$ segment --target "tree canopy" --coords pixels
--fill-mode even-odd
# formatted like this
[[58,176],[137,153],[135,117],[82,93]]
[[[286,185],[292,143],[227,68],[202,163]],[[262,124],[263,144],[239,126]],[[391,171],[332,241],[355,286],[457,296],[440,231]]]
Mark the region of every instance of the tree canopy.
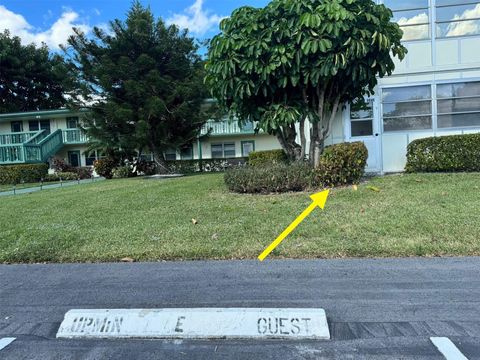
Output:
[[[377,78],[392,74],[395,66],[392,57],[404,58],[406,50],[401,44],[402,32],[398,25],[390,21],[393,13],[383,5],[376,5],[372,0],[273,0],[264,8],[243,7],[234,11],[230,17],[222,21],[220,27],[221,33],[212,39],[208,55],[206,81],[219,105],[243,121],[258,121],[258,128],[275,135],[289,156],[295,159],[304,158],[306,150],[305,130],[310,132],[310,160],[317,164],[337,112],[345,103],[362,102],[365,96],[372,94],[377,83]],[[295,142],[299,128],[300,144]]]
[[87,130],[100,146],[112,149],[121,149],[124,154],[131,154],[139,150],[152,152],[159,171],[166,171],[164,151],[169,148],[176,148],[193,142],[197,137],[206,119],[203,109],[203,104],[206,94],[203,81],[205,65],[197,53],[198,47],[194,39],[188,36],[187,31],[181,31],[175,26],[166,26],[161,19],[155,20],[149,8],[145,8],[138,2],[134,2],[125,21],[117,20],[110,22],[110,33],[98,28],[94,28],[94,36],[91,40],[77,30],[69,40],[70,47],[65,49],[70,58],[70,62],[82,84],[75,96],[73,102],[75,106],[89,107],[92,111],[86,122]]
[[62,57],[57,54],[50,54],[46,45],[37,48],[34,44],[22,45],[20,37],[12,36],[5,30],[0,36],[0,113],[17,112],[56,109],[65,106],[66,102],[65,94],[73,87],[73,80]]

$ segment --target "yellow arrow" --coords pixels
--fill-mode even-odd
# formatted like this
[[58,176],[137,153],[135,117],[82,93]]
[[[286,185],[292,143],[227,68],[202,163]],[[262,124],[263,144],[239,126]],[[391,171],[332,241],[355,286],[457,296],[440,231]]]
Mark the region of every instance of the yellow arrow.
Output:
[[258,256],[258,260],[263,261],[291,232],[318,206],[323,210],[329,194],[329,189],[321,192],[311,195],[312,203],[291,223],[271,244]]

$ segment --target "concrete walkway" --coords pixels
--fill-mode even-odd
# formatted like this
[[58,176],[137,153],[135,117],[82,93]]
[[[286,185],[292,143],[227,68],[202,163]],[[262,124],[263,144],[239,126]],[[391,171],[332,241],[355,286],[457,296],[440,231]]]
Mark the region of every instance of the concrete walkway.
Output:
[[82,180],[66,181],[61,183],[45,184],[43,186],[39,186],[19,189],[14,190],[12,185],[12,190],[8,191],[4,191],[0,192],[0,196],[17,195],[30,193],[39,191],[44,190],[59,188],[90,183],[105,180],[103,177],[95,177],[97,178],[87,179]]

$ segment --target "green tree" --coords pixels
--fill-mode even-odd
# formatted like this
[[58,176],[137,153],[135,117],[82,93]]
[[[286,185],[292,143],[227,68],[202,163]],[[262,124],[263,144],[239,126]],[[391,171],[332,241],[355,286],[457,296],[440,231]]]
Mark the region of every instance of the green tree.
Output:
[[[310,159],[313,164],[317,164],[337,113],[344,104],[363,101],[364,96],[372,94],[378,78],[391,74],[394,69],[393,57],[404,58],[406,50],[401,44],[402,32],[398,25],[391,22],[392,12],[383,5],[377,5],[371,0],[273,0],[264,8],[243,7],[234,11],[230,17],[220,22],[221,33],[212,39],[208,54],[206,81],[219,105],[243,121],[258,121],[258,128],[275,135],[291,159],[304,159],[307,145],[305,131],[310,131]],[[295,141],[299,132],[300,144]]]
[[197,53],[198,47],[194,39],[188,36],[187,31],[181,31],[175,26],[168,26],[159,18],[156,22],[149,8],[145,8],[138,2],[134,2],[128,13],[126,21],[116,20],[110,22],[110,33],[98,28],[94,28],[94,36],[91,40],[75,28],[75,35],[69,39],[70,47],[65,49],[80,80],[81,86],[73,98],[73,106],[88,107],[91,111],[85,122],[87,131],[95,141],[94,145],[112,150],[120,149],[125,156],[138,151],[149,151],[153,153],[158,172],[168,172],[163,152],[169,148],[175,148],[191,143],[196,139],[206,119],[202,104],[206,96],[203,80],[204,74],[204,64]]
[[57,54],[50,54],[46,44],[38,48],[32,44],[23,46],[19,37],[11,36],[7,30],[0,34],[0,113],[56,109],[65,106],[66,102],[65,95],[72,87],[74,82],[62,57]]

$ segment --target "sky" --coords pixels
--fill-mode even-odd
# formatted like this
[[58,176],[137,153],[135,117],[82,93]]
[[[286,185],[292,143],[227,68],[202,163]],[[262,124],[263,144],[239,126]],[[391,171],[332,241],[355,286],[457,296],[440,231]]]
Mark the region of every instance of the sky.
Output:
[[[107,28],[110,20],[117,18],[124,20],[132,0],[0,0],[0,33],[5,29],[9,29],[11,34],[19,36],[24,44],[33,43],[39,45],[44,41],[52,51],[59,50],[59,44],[65,44],[73,26],[80,28],[89,34],[94,26]],[[221,19],[230,15],[232,11],[239,7],[246,5],[260,7],[267,5],[268,0],[141,0],[143,5],[149,5],[156,17],[161,17],[169,24],[173,23],[182,28],[188,28],[192,35],[201,40],[210,38],[218,32],[218,25]]]

